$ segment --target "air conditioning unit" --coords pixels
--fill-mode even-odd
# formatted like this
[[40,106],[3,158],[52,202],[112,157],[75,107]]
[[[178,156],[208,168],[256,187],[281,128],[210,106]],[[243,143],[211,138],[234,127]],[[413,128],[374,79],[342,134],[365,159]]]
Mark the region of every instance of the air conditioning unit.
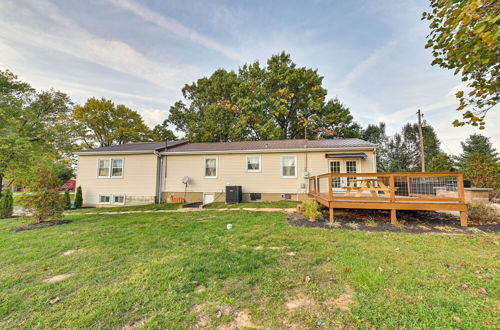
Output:
[[242,186],[226,186],[226,203],[238,203],[242,202]]

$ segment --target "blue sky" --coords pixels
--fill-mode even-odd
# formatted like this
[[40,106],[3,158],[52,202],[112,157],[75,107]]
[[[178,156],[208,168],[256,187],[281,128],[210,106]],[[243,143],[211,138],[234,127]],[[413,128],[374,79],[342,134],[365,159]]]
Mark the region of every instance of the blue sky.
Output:
[[[221,68],[236,70],[245,62],[264,61],[272,55],[285,50],[299,66],[317,68],[331,97],[336,96],[350,108],[356,120],[365,125],[385,120],[391,134],[407,122],[416,120],[416,109],[422,109],[426,120],[435,127],[446,152],[456,153],[460,151],[459,142],[477,129],[473,128],[453,128],[451,122],[458,117],[454,93],[461,88],[462,82],[449,71],[431,66],[430,51],[424,49],[427,24],[419,20],[428,2],[423,0],[281,1],[225,1],[53,0],[0,0],[0,68],[9,69],[38,89],[54,88],[68,93],[75,102],[82,103],[89,97],[106,97],[140,112],[150,127],[168,117],[168,107],[181,98],[182,86]],[[499,110],[488,116],[489,127],[480,133],[490,136],[496,148],[500,146],[500,131],[494,124],[500,122]]]

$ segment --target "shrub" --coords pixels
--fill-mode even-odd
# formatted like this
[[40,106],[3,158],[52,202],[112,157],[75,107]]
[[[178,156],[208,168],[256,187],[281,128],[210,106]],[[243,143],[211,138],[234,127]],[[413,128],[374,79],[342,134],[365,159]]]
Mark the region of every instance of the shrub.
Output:
[[29,211],[32,213],[32,217],[38,222],[41,222],[52,219],[58,219],[62,218],[64,207],[64,201],[59,191],[59,181],[53,170],[47,167],[40,167],[37,171],[37,176],[34,182],[30,186],[30,194],[24,195],[21,200],[21,204]]
[[311,222],[315,222],[320,215],[321,217],[321,213],[319,211],[319,207],[318,203],[314,200],[310,200],[304,201],[301,206],[301,210],[303,215],[308,218]]
[[480,224],[496,222],[500,221],[500,209],[493,205],[485,202],[477,202],[473,203],[468,203],[468,211],[469,221],[475,222],[479,222]]
[[83,204],[82,190],[81,186],[78,186],[75,197],[75,201],[74,202],[75,208],[81,208]]
[[69,192],[69,190],[65,190],[64,195],[64,205],[65,209],[71,209],[71,198]]
[[13,198],[11,190],[6,189],[2,197],[0,199],[0,218],[8,218],[12,216],[13,214]]

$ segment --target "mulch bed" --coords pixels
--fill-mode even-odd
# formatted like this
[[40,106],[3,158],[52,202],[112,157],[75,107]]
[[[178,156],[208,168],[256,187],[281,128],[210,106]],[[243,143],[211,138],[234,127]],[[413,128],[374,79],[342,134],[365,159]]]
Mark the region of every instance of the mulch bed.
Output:
[[57,225],[67,224],[73,222],[70,220],[54,220],[50,221],[46,221],[39,223],[29,224],[16,227],[10,229],[10,231],[15,232],[17,232],[29,230],[38,229],[52,226]]
[[310,221],[298,212],[290,213],[288,217],[288,222],[292,225],[296,226],[316,228],[356,230],[374,232],[396,232],[419,233],[460,234],[495,233],[500,233],[500,224],[477,225],[471,224],[467,227],[461,227],[458,217],[451,215],[436,212],[422,211],[398,211],[397,215],[398,219],[398,224],[394,225],[390,224],[390,211],[368,210],[341,210],[335,209],[335,220],[334,224],[330,224],[328,217],[328,212],[323,213],[323,217],[314,222]]

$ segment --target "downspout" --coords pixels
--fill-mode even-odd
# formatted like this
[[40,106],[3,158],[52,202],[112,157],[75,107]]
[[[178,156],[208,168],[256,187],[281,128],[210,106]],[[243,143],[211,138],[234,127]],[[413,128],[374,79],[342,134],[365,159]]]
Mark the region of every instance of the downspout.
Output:
[[158,157],[157,161],[156,182],[156,196],[155,201],[157,204],[161,204],[161,200],[162,188],[161,186],[162,182],[161,178],[162,178],[163,161],[163,157],[160,155],[158,151],[154,151],[154,154]]

